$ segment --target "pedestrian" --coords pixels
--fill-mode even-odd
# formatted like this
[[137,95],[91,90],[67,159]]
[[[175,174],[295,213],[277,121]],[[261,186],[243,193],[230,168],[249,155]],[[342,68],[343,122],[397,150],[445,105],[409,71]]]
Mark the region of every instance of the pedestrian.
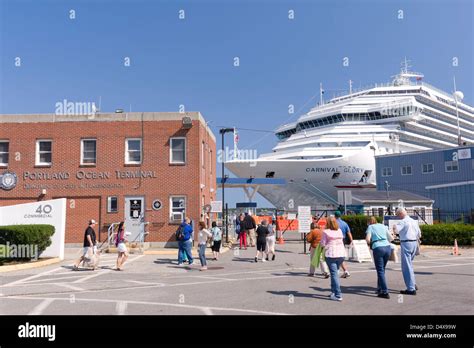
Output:
[[[343,241],[345,248],[345,249],[349,248],[352,243],[353,239],[349,225],[343,220],[341,218],[342,215],[340,211],[336,211],[335,214],[336,219],[337,223],[343,234]],[[349,272],[348,267],[345,261],[343,261],[342,266],[343,272],[344,272],[341,277],[346,278],[350,277],[350,273]]]
[[[96,234],[94,228],[96,225],[96,221],[92,218],[89,222],[88,226],[85,231],[84,235],[83,246],[83,255],[77,260],[73,266],[73,270],[78,270],[79,266],[83,261],[92,257],[97,253],[97,249],[96,245],[97,243],[96,238]],[[93,267],[94,271],[97,267]]]
[[261,224],[258,227],[256,233],[257,237],[256,240],[257,252],[256,250],[255,262],[258,262],[259,255],[261,255],[261,258],[262,262],[266,262],[266,257],[265,259],[264,255],[266,248],[266,237],[267,237],[269,233],[266,220],[263,220]]
[[269,234],[266,237],[266,249],[265,251],[267,256],[266,258],[267,262],[269,259],[269,255],[272,254],[272,261],[276,260],[275,259],[275,240],[276,242],[275,234],[275,230],[273,224],[268,224],[267,226]]
[[205,254],[208,238],[212,237],[212,233],[206,228],[206,225],[204,221],[200,221],[199,223],[198,244],[198,253],[201,264],[201,268],[200,271],[208,270],[207,269],[207,263]]
[[122,271],[123,264],[124,264],[128,257],[128,251],[125,243],[127,242],[127,241],[125,237],[124,223],[123,221],[119,223],[115,240],[115,244],[117,249],[118,255],[116,265],[116,270],[118,271]]
[[189,217],[186,217],[184,222],[180,225],[176,233],[176,237],[178,241],[178,265],[182,266],[183,262],[183,254],[185,254],[189,262],[189,266],[193,264],[192,249],[192,245],[193,229],[191,225],[191,221]]
[[391,253],[390,243],[393,239],[393,238],[387,227],[383,224],[377,222],[376,218],[373,216],[368,219],[368,227],[366,231],[366,240],[373,252],[373,257],[377,275],[377,296],[383,298],[388,299],[390,298],[385,275],[385,269]]
[[338,274],[340,266],[342,265],[345,255],[345,248],[343,242],[343,235],[334,216],[330,216],[327,222],[326,230],[325,228],[320,244],[325,248],[325,255],[331,278],[331,289],[330,300],[342,301],[342,295],[340,287]]
[[245,229],[248,235],[249,239],[249,245],[252,247],[256,246],[255,245],[255,241],[256,237],[255,233],[257,227],[254,219],[251,214],[251,212],[247,212],[249,213],[245,213],[244,222]]
[[239,239],[240,237],[239,245],[240,247],[238,248],[242,249],[242,244],[244,245],[244,249],[247,250],[247,231],[245,227],[244,215],[242,214],[240,214],[239,219]]
[[416,295],[417,288],[413,266],[413,261],[417,252],[419,242],[421,237],[421,231],[417,221],[408,216],[407,211],[403,208],[400,207],[396,209],[396,215],[401,218],[400,222],[394,225],[393,229],[396,234],[399,234],[401,255],[401,267],[404,280],[406,286],[406,290],[401,290],[399,293],[409,295]]
[[[308,243],[310,243],[310,267],[309,271],[308,276],[315,276],[315,267],[312,261],[317,248],[320,243],[323,236],[323,231],[319,228],[317,228],[317,224],[313,222],[310,227],[311,231],[307,234],[306,238]],[[322,274],[325,278],[329,278],[329,270],[326,262],[322,259],[322,255],[321,253],[320,267]]]
[[217,226],[217,224],[214,220],[212,223],[211,235],[212,233],[212,242],[213,260],[217,261],[219,257],[220,250],[222,238],[222,232]]

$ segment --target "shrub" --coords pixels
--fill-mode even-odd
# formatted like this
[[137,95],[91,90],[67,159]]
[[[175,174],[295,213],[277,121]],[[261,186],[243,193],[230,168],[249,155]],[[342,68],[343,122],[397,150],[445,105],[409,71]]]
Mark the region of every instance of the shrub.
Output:
[[[51,236],[54,234],[55,230],[54,226],[50,225],[12,225],[10,226],[0,226],[0,244],[5,245],[10,245],[10,251],[12,251],[13,245],[18,246],[37,246],[38,257],[51,243]],[[18,259],[30,260],[30,257],[19,258]]]
[[[363,215],[347,215],[341,217],[349,226],[350,227],[352,236],[354,240],[357,239],[365,239],[366,235],[366,231],[368,226],[368,220],[369,216]],[[376,218],[378,222],[382,222],[382,218],[380,217],[376,217]]]
[[458,223],[451,223],[449,224],[423,225],[421,226],[422,236],[422,243],[429,245],[453,245],[456,238],[458,245],[473,245],[472,239],[474,236],[474,225],[469,225]]

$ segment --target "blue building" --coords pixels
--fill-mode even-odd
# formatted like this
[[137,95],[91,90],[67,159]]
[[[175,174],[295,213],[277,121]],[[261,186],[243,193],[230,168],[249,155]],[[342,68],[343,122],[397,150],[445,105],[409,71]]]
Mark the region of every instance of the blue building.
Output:
[[451,221],[462,220],[474,223],[474,147],[464,146],[447,149],[442,149],[393,154],[376,157],[376,177],[378,190],[403,190],[434,199],[433,212],[433,220]]

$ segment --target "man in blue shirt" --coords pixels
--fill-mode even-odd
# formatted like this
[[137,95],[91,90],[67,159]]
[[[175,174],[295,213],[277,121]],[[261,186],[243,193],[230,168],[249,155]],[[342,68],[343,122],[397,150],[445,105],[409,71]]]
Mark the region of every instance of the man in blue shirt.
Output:
[[[352,244],[353,238],[351,233],[350,228],[346,222],[341,219],[342,215],[340,211],[336,211],[335,214],[336,220],[342,232],[344,245],[348,246],[348,245]],[[350,276],[347,265],[344,260],[341,266],[344,272],[342,276],[340,277],[345,278],[351,277]]]
[[403,208],[397,208],[396,215],[401,218],[400,222],[393,227],[395,233],[399,233],[401,256],[401,267],[403,276],[407,289],[400,291],[401,294],[412,295],[416,295],[416,285],[415,276],[413,268],[413,263],[418,247],[418,242],[421,237],[421,231],[417,221],[409,217],[405,209]]
[[193,264],[192,249],[192,243],[193,229],[190,223],[191,223],[190,218],[186,217],[184,222],[180,225],[181,235],[181,239],[178,239],[178,244],[179,248],[178,253],[178,265],[183,265],[183,255],[185,254],[189,262],[189,266]]

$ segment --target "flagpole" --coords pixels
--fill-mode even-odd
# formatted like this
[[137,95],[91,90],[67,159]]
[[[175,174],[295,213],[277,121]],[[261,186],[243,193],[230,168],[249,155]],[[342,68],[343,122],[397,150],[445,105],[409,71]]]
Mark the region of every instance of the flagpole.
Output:
[[236,128],[234,126],[233,130],[234,140],[234,159],[235,161],[238,157],[237,155],[238,153],[237,142],[238,140],[237,136],[238,137]]
[[322,83],[320,83],[320,106],[324,105],[323,104],[323,90]]

